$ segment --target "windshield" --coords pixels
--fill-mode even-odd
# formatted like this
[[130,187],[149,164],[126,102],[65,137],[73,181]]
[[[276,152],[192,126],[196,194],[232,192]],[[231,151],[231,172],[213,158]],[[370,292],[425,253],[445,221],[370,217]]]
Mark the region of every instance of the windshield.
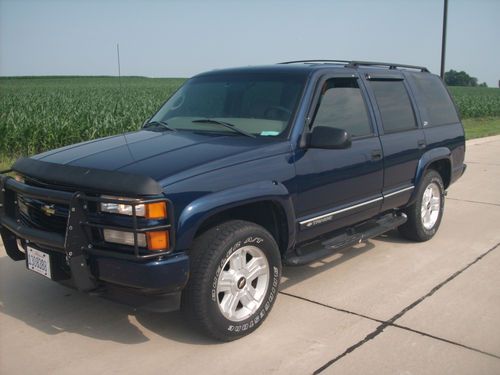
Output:
[[[187,130],[199,132],[209,132],[236,135],[248,134],[263,137],[276,137],[284,134],[288,127],[299,101],[305,81],[304,77],[287,74],[264,74],[226,74],[197,77],[190,80],[169,99],[151,120],[165,123],[171,128],[177,130]],[[226,126],[220,126],[222,121]],[[231,127],[242,132],[235,131]]]

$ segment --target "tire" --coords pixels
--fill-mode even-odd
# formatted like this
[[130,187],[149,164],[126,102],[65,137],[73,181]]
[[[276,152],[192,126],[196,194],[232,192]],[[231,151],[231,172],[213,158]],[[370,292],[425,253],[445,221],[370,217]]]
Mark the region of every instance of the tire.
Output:
[[[437,171],[430,169],[424,176],[418,189],[416,201],[410,206],[403,210],[406,214],[408,218],[407,222],[398,228],[400,233],[406,238],[414,241],[423,242],[432,238],[438,230],[442,219],[444,208],[444,186],[440,175]],[[439,198],[439,202],[435,201]]]
[[181,298],[181,309],[191,322],[208,336],[223,341],[231,341],[248,335],[260,326],[270,312],[277,296],[281,272],[281,256],[276,242],[270,233],[262,227],[250,222],[235,220],[223,223],[207,231],[195,239],[193,246],[189,253],[190,261],[190,278]]

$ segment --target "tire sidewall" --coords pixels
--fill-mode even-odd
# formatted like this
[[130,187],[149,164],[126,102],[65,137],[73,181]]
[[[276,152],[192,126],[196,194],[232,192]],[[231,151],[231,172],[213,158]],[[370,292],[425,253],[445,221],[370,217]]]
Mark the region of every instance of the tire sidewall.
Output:
[[[440,225],[442,218],[444,210],[444,204],[445,200],[444,191],[444,187],[440,174],[434,171],[429,171],[426,175],[420,187],[419,194],[416,203],[416,208],[415,213],[417,217],[415,218],[417,225],[417,229],[423,237],[429,239],[434,236],[438,229]],[[423,196],[426,189],[431,183],[434,183],[438,186],[440,195],[440,211],[436,222],[431,229],[427,229],[423,224],[421,214],[420,212],[422,204]]]
[[[281,276],[281,257],[274,239],[262,228],[256,226],[254,227],[246,228],[235,233],[228,238],[219,249],[217,255],[210,263],[210,282],[203,293],[206,297],[207,309],[208,313],[207,318],[217,331],[221,332],[225,332],[225,336],[237,338],[253,331],[262,323],[269,313],[274,303],[278,293],[278,289]],[[243,321],[235,322],[229,320],[223,316],[218,305],[217,288],[217,284],[218,278],[222,269],[226,262],[232,254],[242,247],[251,245],[258,248],[266,255],[269,266],[269,282],[268,289],[261,305],[257,311],[251,316]]]

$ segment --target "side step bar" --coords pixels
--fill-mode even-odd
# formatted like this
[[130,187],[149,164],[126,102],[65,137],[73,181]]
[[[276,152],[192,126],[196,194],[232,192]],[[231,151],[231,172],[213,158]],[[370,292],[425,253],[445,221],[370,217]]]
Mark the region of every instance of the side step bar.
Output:
[[283,259],[283,263],[288,266],[301,266],[318,260],[330,255],[336,251],[349,247],[362,242],[396,228],[407,221],[407,216],[403,213],[392,213],[383,216],[376,220],[366,222],[354,227],[349,228],[342,233],[325,240],[318,244],[318,248],[304,251],[304,248],[298,248]]

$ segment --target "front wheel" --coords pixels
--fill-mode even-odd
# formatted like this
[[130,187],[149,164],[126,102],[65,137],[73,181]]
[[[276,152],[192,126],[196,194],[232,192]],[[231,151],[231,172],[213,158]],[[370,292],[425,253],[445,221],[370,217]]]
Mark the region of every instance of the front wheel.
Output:
[[438,229],[442,218],[444,207],[444,186],[440,174],[434,170],[429,170],[423,178],[417,192],[417,197],[415,203],[404,210],[408,217],[407,222],[398,228],[401,234],[405,237],[411,240],[422,242],[430,239],[434,236]]
[[281,256],[276,242],[267,230],[253,223],[237,220],[226,222],[208,230],[196,239],[190,253],[190,278],[182,296],[182,310],[194,324],[211,337],[224,341],[231,341],[247,335],[256,329],[268,315],[276,299],[281,273]]

